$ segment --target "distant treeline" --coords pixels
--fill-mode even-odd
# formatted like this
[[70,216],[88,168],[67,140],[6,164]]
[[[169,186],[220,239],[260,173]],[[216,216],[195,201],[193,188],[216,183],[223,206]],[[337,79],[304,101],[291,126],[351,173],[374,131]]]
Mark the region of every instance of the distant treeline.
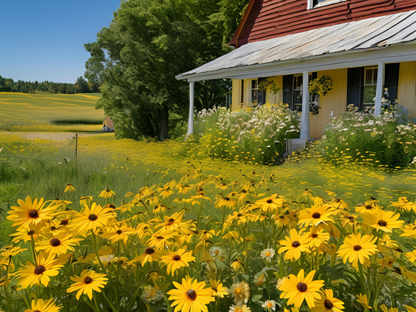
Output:
[[98,84],[94,84],[90,83],[82,77],[78,77],[75,83],[58,83],[47,81],[40,82],[36,81],[35,82],[18,80],[16,81],[10,78],[5,78],[0,75],[0,92],[12,92],[33,93],[37,91],[47,92],[54,93],[71,94],[80,93],[96,93],[100,92]]

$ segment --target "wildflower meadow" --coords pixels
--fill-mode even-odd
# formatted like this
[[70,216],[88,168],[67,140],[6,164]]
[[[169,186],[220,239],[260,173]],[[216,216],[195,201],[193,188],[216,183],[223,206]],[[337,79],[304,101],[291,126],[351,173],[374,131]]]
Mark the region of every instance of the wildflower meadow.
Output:
[[416,194],[413,187],[416,173],[412,166],[405,169],[377,168],[350,163],[334,165],[311,152],[294,158],[280,166],[269,166],[212,158],[208,156],[179,157],[184,145],[178,142],[136,142],[132,140],[115,140],[112,134],[79,138],[78,163],[74,160],[74,141],[25,140],[17,136],[2,135],[1,174],[4,182],[1,186],[2,232],[1,267],[0,306],[3,311],[368,311],[414,311],[416,272],[415,264]]

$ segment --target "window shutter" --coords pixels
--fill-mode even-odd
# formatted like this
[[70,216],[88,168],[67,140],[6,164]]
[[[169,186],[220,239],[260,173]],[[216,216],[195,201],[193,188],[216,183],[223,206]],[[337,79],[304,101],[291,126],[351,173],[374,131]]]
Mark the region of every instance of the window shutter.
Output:
[[347,105],[352,104],[356,106],[361,110],[363,107],[363,97],[364,75],[364,66],[359,68],[348,68],[348,74],[347,97]]
[[293,75],[285,75],[287,76],[283,76],[283,100],[284,104],[288,104],[290,109],[294,110],[293,105]]
[[[388,88],[389,94],[389,98],[388,98],[391,102],[392,103],[397,99],[398,87],[399,73],[400,63],[396,63],[392,64],[386,64],[385,67],[385,88]],[[384,91],[383,89],[383,93],[384,95]]]
[[[262,105],[265,104],[266,98],[266,93],[267,92],[258,90],[258,105]],[[265,80],[267,80],[267,78],[258,78],[258,85]]]

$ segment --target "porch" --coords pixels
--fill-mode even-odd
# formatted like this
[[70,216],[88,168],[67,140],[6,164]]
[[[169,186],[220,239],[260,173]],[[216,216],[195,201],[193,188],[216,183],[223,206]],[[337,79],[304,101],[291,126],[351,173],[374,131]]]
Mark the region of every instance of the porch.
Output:
[[301,138],[320,137],[331,118],[340,116],[348,104],[356,104],[356,100],[364,96],[358,94],[366,77],[354,76],[354,73],[371,68],[373,74],[371,84],[375,91],[375,114],[380,115],[385,79],[385,70],[393,64],[398,68],[396,90],[398,100],[407,107],[412,117],[415,117],[416,67],[416,10],[392,15],[385,17],[379,17],[311,30],[305,32],[247,44],[211,62],[191,71],[178,75],[176,79],[186,79],[190,84],[190,108],[188,134],[192,133],[193,115],[193,87],[195,82],[210,79],[233,79],[233,110],[242,105],[253,105],[253,82],[261,78],[271,77],[282,89],[276,94],[266,94],[266,101],[285,102],[285,77],[292,76],[297,78],[298,95],[302,100],[291,104],[293,109],[297,109],[303,112],[309,112],[309,92],[308,88],[309,76],[315,73],[317,77],[328,74],[333,80],[333,90],[319,100],[321,108],[318,115],[301,114]]

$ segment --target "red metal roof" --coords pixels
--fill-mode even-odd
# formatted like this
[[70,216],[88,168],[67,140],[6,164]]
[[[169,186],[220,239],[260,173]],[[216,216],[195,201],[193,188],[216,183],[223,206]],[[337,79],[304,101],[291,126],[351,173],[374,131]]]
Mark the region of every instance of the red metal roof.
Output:
[[375,17],[383,16],[416,9],[416,0],[348,0],[307,10],[307,0],[250,0],[248,7],[238,28],[229,44],[236,46],[240,46],[250,42],[259,41],[278,37],[294,33],[302,32],[307,30]]

